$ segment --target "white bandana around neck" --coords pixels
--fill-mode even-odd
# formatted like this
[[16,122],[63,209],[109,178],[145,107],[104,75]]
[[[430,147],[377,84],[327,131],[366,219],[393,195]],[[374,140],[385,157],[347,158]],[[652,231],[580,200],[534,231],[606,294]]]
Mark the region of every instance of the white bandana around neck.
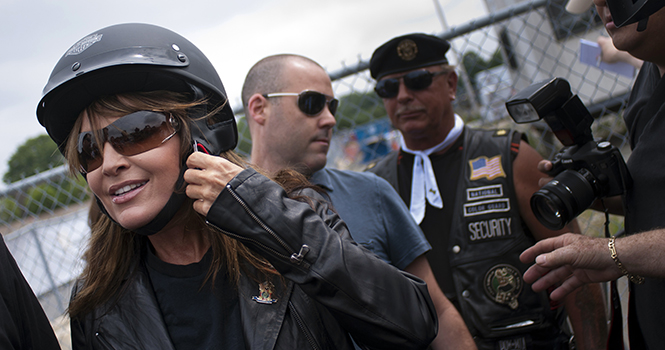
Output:
[[444,141],[433,147],[422,151],[414,150],[410,150],[405,144],[402,134],[400,132],[400,143],[402,151],[415,155],[412,178],[410,212],[417,224],[421,223],[425,215],[426,201],[436,208],[443,208],[442,200],[438,188],[429,155],[442,150],[451,145],[461,134],[464,126],[464,122],[459,115],[455,114],[455,122],[454,126],[450,131]]

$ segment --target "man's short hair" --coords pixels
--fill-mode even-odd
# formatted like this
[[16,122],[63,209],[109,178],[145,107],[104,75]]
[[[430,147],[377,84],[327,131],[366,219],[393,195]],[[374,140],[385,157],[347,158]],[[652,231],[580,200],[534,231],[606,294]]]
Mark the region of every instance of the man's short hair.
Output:
[[242,88],[241,95],[243,106],[246,110],[248,106],[249,99],[252,95],[257,93],[262,94],[274,92],[283,89],[285,83],[282,76],[282,70],[285,62],[289,57],[285,55],[269,56],[257,62],[250,70],[247,75]]
[[375,50],[370,60],[370,71],[371,75],[374,79],[378,80],[387,75],[430,66],[440,64],[448,64],[445,54],[450,49],[450,43],[447,41],[435,36],[421,33],[414,33],[394,38],[385,43]]
[[[288,83],[288,77],[283,75],[284,68],[289,61],[300,61],[309,63],[324,69],[318,63],[304,56],[293,54],[278,54],[263,58],[254,65],[247,74],[242,90],[241,95],[244,109],[248,107],[249,98],[256,93],[262,94],[278,92],[283,92]],[[279,103],[278,99],[275,103]]]

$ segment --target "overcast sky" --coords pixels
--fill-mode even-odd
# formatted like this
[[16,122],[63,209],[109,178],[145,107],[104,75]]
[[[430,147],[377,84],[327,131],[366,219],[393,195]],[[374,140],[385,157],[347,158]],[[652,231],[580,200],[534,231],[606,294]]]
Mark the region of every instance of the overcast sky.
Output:
[[[118,23],[141,22],[163,26],[186,37],[201,49],[213,63],[221,77],[233,106],[240,106],[240,92],[245,75],[251,66],[265,56],[280,53],[296,53],[312,58],[331,72],[341,68],[344,62],[348,65],[355,65],[359,59],[368,60],[375,48],[392,37],[412,32],[443,33],[443,27],[436,12],[435,0],[342,0],[330,1],[308,0],[282,0],[204,1],[140,0],[86,1],[64,0],[0,0],[0,83],[0,176],[6,172],[8,160],[18,146],[30,138],[46,133],[36,119],[35,109],[51,71],[62,54],[75,42],[98,29]],[[484,0],[466,0],[462,1],[438,0],[444,12],[448,26],[459,25],[487,14]]]

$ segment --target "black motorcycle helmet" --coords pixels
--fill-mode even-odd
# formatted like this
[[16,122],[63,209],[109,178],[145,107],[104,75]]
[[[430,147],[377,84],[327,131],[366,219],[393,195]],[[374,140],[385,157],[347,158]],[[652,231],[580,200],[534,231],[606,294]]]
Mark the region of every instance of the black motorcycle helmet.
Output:
[[646,29],[648,17],[656,12],[665,6],[665,0],[606,0],[609,9],[614,23],[617,27],[621,27],[627,25],[637,22],[640,22],[638,26],[638,31],[642,31]]
[[[66,142],[80,113],[95,100],[102,96],[128,92],[144,92],[162,90],[186,93],[192,96],[193,101],[206,97],[212,107],[223,105],[219,112],[207,118],[197,118],[206,115],[207,111],[199,110],[191,119],[192,138],[201,150],[216,155],[236,147],[238,138],[236,122],[222,82],[212,64],[200,50],[184,37],[162,27],[146,24],[120,24],[101,29],[88,35],[74,44],[58,61],[44,89],[42,98],[37,108],[37,118],[64,155]],[[186,196],[181,190],[173,193],[170,200],[153,221],[134,232],[146,235],[153,234],[162,229],[179,209]],[[176,189],[182,182],[183,167]],[[98,199],[101,211],[107,212]]]
[[235,119],[222,82],[213,66],[203,53],[187,39],[165,28],[147,24],[120,24],[98,30],[75,43],[58,61],[43,91],[43,96],[37,108],[38,119],[62,152],[75,121],[83,109],[101,96],[127,92],[143,92],[161,90],[189,93],[194,98],[208,97],[212,104],[226,104],[219,113],[205,120],[198,121],[192,126],[193,139],[205,147],[208,153],[215,154],[235,148],[238,139]]

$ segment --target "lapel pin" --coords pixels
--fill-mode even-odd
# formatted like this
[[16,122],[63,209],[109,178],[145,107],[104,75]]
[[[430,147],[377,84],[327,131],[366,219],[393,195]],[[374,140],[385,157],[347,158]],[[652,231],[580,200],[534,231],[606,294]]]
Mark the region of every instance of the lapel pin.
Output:
[[273,304],[278,301],[272,297],[274,285],[270,281],[266,281],[259,284],[259,295],[251,298],[258,303],[265,304]]

